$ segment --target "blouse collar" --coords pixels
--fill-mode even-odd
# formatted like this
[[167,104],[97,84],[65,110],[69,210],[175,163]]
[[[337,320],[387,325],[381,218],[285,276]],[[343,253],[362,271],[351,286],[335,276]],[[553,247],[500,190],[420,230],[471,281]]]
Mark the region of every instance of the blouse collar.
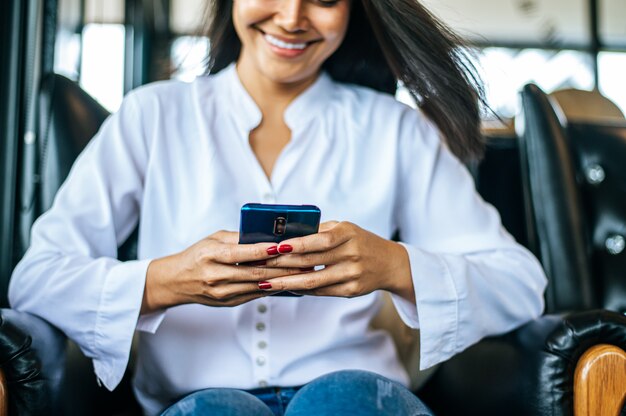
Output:
[[[286,108],[284,116],[285,122],[292,132],[304,128],[319,115],[322,110],[328,106],[328,100],[331,96],[333,81],[327,73],[322,72],[315,81],[294,99]],[[232,63],[216,76],[224,78],[224,82],[217,85],[223,85],[227,88],[225,92],[230,101],[231,108],[236,111],[232,113],[244,129],[251,131],[260,124],[262,117],[261,111],[241,82],[236,70],[235,63]]]

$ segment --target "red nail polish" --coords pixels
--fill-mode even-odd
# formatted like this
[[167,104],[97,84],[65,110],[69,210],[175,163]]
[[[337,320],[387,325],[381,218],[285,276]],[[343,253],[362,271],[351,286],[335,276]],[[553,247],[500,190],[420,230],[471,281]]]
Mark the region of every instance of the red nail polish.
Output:
[[281,244],[283,245],[278,246],[278,252],[282,254],[287,253],[289,253],[293,251],[293,247],[291,245],[285,244]]
[[267,261],[265,260],[258,260],[260,261],[256,261],[248,262],[247,265],[252,266],[263,266],[267,264]]
[[273,246],[271,247],[270,247],[266,250],[269,256],[270,255],[274,255],[279,254],[279,250],[277,246]]
[[264,281],[262,281],[258,283],[258,285],[259,289],[264,290],[268,290],[272,288],[272,287],[271,283]]

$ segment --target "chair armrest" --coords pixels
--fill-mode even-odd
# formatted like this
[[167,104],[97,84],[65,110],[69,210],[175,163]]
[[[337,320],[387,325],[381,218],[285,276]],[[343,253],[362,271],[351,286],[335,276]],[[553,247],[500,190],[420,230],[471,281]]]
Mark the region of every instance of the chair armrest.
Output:
[[53,400],[59,396],[60,387],[65,365],[65,349],[66,339],[60,331],[47,322],[33,315],[9,309],[1,309],[0,314],[0,362],[6,381],[5,391],[7,394],[9,414],[58,414],[58,400]]
[[604,310],[595,310],[564,315],[545,315],[505,335],[487,338],[444,363],[418,394],[438,415],[472,414],[489,415],[572,415],[574,407],[574,383],[576,366],[581,356],[592,347],[599,344],[607,344],[626,349],[626,315]]
[[[17,379],[21,381],[20,375],[33,376],[36,381],[28,385],[30,391],[8,380],[8,395],[10,406],[8,414],[24,414],[33,415],[44,414],[65,415],[69,416],[91,414],[140,415],[141,410],[133,395],[129,370],[120,384],[112,393],[105,388],[98,386],[91,359],[85,357],[78,346],[72,342],[58,329],[46,321],[34,315],[9,309],[0,309],[0,364],[13,359],[16,355],[10,352],[18,344],[23,352],[16,356],[21,357],[23,353],[31,359],[25,365],[20,364]],[[7,364],[1,365],[8,379]]]

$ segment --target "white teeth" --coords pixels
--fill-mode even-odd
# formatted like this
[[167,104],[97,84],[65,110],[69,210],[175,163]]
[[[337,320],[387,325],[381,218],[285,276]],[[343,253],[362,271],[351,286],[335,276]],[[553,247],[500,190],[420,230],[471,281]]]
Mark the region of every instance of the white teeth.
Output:
[[271,44],[280,48],[287,49],[296,49],[301,50],[307,47],[307,43],[290,43],[284,42],[273,36],[268,34],[264,34],[265,39]]

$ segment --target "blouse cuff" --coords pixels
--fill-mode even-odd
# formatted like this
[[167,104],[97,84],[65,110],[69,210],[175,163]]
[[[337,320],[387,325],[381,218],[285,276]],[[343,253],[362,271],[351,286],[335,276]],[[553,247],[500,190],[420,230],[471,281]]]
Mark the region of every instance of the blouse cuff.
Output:
[[147,314],[142,314],[139,318],[136,328],[139,331],[154,334],[160,325],[163,320],[165,316],[165,310],[161,310]]
[[392,294],[392,300],[401,318],[406,325],[412,328],[420,327],[420,370],[424,370],[450,358],[456,353],[458,326],[458,296],[454,281],[449,269],[444,259],[440,256],[430,253],[407,244],[401,243],[407,251],[409,258],[412,277],[415,291],[416,305],[399,296]]
[[147,270],[150,260],[122,262],[114,266],[107,275],[102,291],[96,319],[94,342],[95,357],[93,361],[94,369],[98,379],[107,389],[112,390],[119,384],[125,372],[130,355],[132,339],[134,334],[142,302]]

